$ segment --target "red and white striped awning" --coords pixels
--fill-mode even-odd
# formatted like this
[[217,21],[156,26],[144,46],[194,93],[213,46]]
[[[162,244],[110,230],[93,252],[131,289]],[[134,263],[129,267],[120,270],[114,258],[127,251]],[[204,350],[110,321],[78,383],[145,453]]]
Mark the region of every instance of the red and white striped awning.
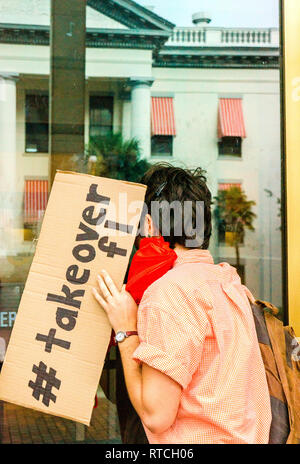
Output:
[[221,191],[226,191],[230,189],[232,187],[237,187],[241,189],[242,187],[241,183],[219,183],[218,186],[218,190]]
[[48,180],[25,180],[24,199],[24,222],[33,223],[38,222],[42,218],[47,205],[48,199]]
[[218,128],[218,138],[227,137],[239,137],[244,138],[246,137],[246,133],[243,114],[242,103],[242,98],[220,98],[219,103]]
[[152,135],[176,136],[175,118],[174,114],[173,97],[152,97],[152,108],[151,115],[152,131]]

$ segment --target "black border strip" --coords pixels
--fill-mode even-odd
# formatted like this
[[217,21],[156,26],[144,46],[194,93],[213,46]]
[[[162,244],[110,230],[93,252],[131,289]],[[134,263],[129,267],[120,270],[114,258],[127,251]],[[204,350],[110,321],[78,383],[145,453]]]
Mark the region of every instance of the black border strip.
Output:
[[281,106],[281,215],[282,249],[282,281],[283,303],[284,312],[283,313],[285,326],[289,324],[289,314],[288,307],[289,309],[288,286],[288,237],[287,232],[288,228],[287,217],[287,169],[286,146],[286,125],[285,84],[285,25],[284,4],[284,0],[280,0],[280,9],[279,13],[280,21],[280,84]]

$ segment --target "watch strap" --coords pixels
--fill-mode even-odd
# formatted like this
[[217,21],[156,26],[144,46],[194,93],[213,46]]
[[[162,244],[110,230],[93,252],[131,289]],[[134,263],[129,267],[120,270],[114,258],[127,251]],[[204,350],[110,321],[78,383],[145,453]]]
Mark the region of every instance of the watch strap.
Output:
[[136,331],[126,331],[125,333],[127,338],[128,337],[134,335],[138,335],[138,332]]
[[114,340],[115,344],[117,345],[118,343],[122,343],[125,339],[133,335],[138,335],[138,332],[136,331],[125,331],[123,332],[122,330],[121,334],[122,332],[125,336],[123,340],[119,341],[117,340],[117,336],[119,332],[115,335]]

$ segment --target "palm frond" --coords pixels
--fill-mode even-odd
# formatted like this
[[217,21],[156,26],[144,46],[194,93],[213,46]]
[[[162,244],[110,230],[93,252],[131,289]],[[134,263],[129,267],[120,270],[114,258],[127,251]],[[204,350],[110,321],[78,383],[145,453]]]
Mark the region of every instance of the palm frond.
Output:
[[104,136],[95,136],[91,137],[84,156],[85,165],[88,165],[88,161],[93,157],[97,160],[93,166],[93,174],[95,175],[130,181],[137,182],[150,166],[147,160],[141,158],[140,142],[134,138],[125,141],[122,135],[119,131],[118,133],[110,133]]

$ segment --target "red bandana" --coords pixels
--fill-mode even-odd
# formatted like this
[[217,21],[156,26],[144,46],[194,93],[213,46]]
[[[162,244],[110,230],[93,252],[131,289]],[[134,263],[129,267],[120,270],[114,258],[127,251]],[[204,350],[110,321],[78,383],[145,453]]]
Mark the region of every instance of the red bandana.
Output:
[[[150,238],[143,238],[140,243],[140,247],[133,257],[129,271],[128,280],[126,287],[126,289],[133,297],[137,304],[139,304],[146,289],[155,281],[161,277],[172,268],[177,257],[176,252],[172,249],[170,247],[169,243],[164,241],[163,237],[152,237]],[[114,344],[114,333],[113,331],[108,349]]]
[[174,262],[177,258],[177,255],[173,249],[170,249],[169,243],[164,241],[163,237],[152,237],[150,238],[145,238],[141,240],[139,249],[134,256],[130,267],[126,289],[133,297],[137,304],[139,304],[146,289],[155,281],[164,275],[169,270],[173,267]]

